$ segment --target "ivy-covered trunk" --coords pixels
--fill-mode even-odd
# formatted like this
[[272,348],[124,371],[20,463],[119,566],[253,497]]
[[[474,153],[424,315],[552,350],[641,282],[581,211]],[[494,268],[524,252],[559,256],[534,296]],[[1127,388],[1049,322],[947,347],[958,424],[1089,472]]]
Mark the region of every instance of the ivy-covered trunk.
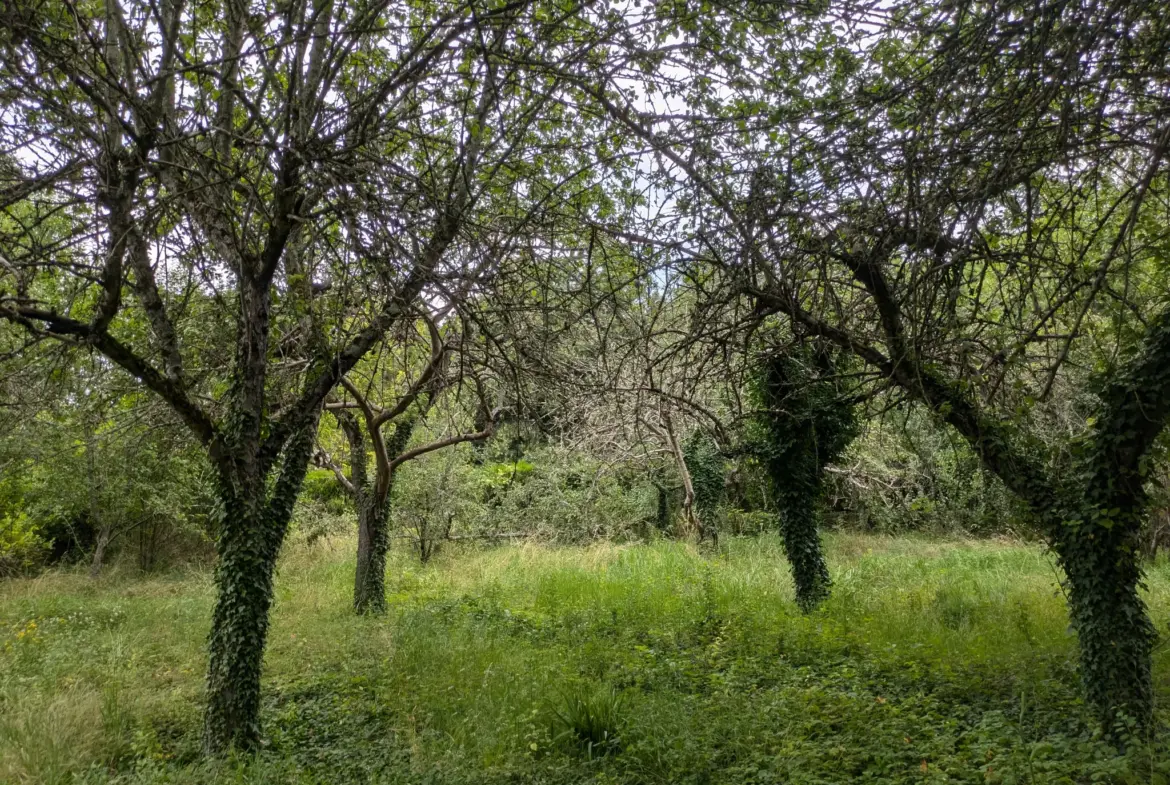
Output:
[[316,420],[315,416],[286,446],[277,478],[269,491],[268,472],[262,469],[247,475],[220,477],[220,496],[224,511],[217,538],[218,563],[215,574],[217,597],[210,634],[204,745],[208,754],[220,754],[230,749],[253,750],[260,741],[260,679],[269,623],[276,563],[309,460]]
[[[808,614],[830,595],[831,581],[818,530],[815,507],[801,499],[788,499],[789,503],[781,512],[781,530],[786,557],[790,565],[795,587],[795,600],[801,610]],[[815,494],[810,500],[816,500]]]
[[1142,577],[1137,557],[1137,528],[1120,525],[1105,526],[1084,521],[1075,526],[1065,525],[1055,538],[1055,547],[1067,577],[1071,621],[1079,639],[1081,675],[1088,700],[1096,709],[1104,728],[1119,736],[1127,719],[1140,728],[1148,727],[1152,714],[1153,699],[1151,652],[1156,635],[1139,592]]
[[232,747],[251,750],[259,742],[259,705],[261,668],[266,641],[276,559],[284,533],[284,524],[272,517],[262,501],[233,500],[226,507],[218,546],[219,560],[216,571],[217,600],[212,623],[208,680],[208,704],[205,717],[204,743],[209,752],[220,752]]
[[1140,594],[1143,578],[1140,558],[1140,535],[1149,512],[1145,456],[1170,415],[1170,319],[1163,313],[1147,336],[1145,348],[1102,392],[1102,407],[1088,436],[1074,444],[1076,459],[1062,490],[1063,502],[1046,511],[1049,534],[1068,580],[1070,616],[1079,638],[1081,674],[1086,694],[1107,731],[1124,742],[1127,724],[1143,732],[1153,721],[1152,648],[1158,636]]
[[358,502],[358,516],[359,520],[357,562],[355,575],[354,606],[359,614],[377,614],[385,611],[385,572],[389,541],[388,524],[388,499],[384,499],[379,503],[377,499],[365,498]]
[[818,530],[817,510],[823,489],[823,469],[841,455],[858,432],[855,404],[847,397],[836,366],[838,361],[824,345],[809,344],[783,352],[764,353],[756,367],[752,394],[759,408],[749,434],[748,449],[767,471],[771,497],[779,512],[784,549],[794,579],[796,604],[807,614],[830,596],[831,581]]

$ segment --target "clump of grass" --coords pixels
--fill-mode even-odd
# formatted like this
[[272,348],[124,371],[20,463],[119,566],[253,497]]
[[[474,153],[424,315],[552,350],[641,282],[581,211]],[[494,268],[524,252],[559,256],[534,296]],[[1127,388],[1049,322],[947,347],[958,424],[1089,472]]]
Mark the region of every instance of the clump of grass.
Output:
[[103,757],[103,710],[101,693],[91,689],[74,688],[49,696],[37,693],[15,694],[8,692],[0,702],[0,782],[21,785],[39,783],[46,785],[64,785],[73,781],[77,773],[89,767],[90,763]]
[[979,601],[958,588],[951,586],[945,586],[937,590],[934,599],[934,605],[943,626],[950,630],[959,630],[972,627],[977,622],[981,610]]
[[576,751],[590,760],[619,751],[621,747],[622,698],[614,689],[602,689],[591,692],[577,692],[563,696],[560,706],[552,708],[551,736],[555,743]]

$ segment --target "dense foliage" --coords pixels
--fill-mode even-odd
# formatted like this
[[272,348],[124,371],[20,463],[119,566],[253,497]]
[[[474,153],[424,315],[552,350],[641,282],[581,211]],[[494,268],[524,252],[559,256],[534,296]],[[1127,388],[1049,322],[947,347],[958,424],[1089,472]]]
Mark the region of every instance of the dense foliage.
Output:
[[684,445],[683,452],[686,468],[690,475],[694,496],[694,501],[698,515],[710,526],[718,528],[718,518],[722,514],[726,493],[726,462],[714,438],[704,430],[699,429],[693,432]]
[[780,516],[783,540],[795,583],[797,603],[808,612],[828,596],[831,580],[822,552],[817,524],[819,503],[823,492],[825,467],[839,459],[859,430],[854,407],[831,354],[822,347],[804,346],[794,350],[767,354],[760,358],[751,389],[757,408],[747,436],[747,451],[766,469],[771,496]]

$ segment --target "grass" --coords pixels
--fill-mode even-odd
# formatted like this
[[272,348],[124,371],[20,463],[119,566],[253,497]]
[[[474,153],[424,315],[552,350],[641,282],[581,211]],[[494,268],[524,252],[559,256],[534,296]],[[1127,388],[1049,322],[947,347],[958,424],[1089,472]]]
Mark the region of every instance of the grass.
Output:
[[[291,547],[282,560],[265,674],[264,749],[256,757],[207,763],[198,751],[206,634],[213,594],[209,574],[192,572],[145,578],[116,571],[94,582],[81,573],[61,572],[0,584],[0,782],[9,783],[890,783],[1167,783],[1166,736],[1133,743],[1124,757],[1099,738],[1081,700],[1065,604],[1051,559],[1039,548],[1016,543],[877,538],[839,534],[829,538],[835,594],[821,611],[807,618],[796,610],[779,544],[774,538],[732,540],[715,556],[676,543],[556,549],[527,545],[446,553],[424,568],[400,553],[389,568],[389,612],[383,619],[355,619],[350,610],[353,561],[350,541]],[[1149,567],[1149,605],[1160,630],[1170,617],[1170,564],[1159,562]],[[1159,647],[1155,663],[1159,703],[1170,700],[1170,655]]]

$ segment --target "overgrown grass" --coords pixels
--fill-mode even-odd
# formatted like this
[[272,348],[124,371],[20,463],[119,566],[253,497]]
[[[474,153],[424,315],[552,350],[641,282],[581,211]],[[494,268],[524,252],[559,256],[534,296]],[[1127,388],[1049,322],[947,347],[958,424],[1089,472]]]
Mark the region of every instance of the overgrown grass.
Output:
[[[678,544],[551,549],[530,545],[446,553],[424,569],[400,554],[390,569],[390,612],[380,620],[352,616],[350,542],[291,547],[282,562],[265,676],[265,748],[256,758],[204,763],[198,751],[205,638],[212,599],[210,577],[203,572],[144,578],[116,572],[95,582],[80,573],[57,572],[0,585],[0,783],[367,783],[843,783],[1054,783],[1167,781],[1166,736],[1132,743],[1124,757],[1099,738],[1079,695],[1072,638],[1055,568],[1041,549],[1021,544],[836,535],[829,538],[835,595],[820,613],[804,618],[792,604],[790,579],[776,539],[731,540],[717,556]],[[1165,630],[1170,612],[1170,566],[1163,561],[1149,570],[1149,602],[1158,628]],[[1155,665],[1160,702],[1170,700],[1170,655],[1160,646]]]

